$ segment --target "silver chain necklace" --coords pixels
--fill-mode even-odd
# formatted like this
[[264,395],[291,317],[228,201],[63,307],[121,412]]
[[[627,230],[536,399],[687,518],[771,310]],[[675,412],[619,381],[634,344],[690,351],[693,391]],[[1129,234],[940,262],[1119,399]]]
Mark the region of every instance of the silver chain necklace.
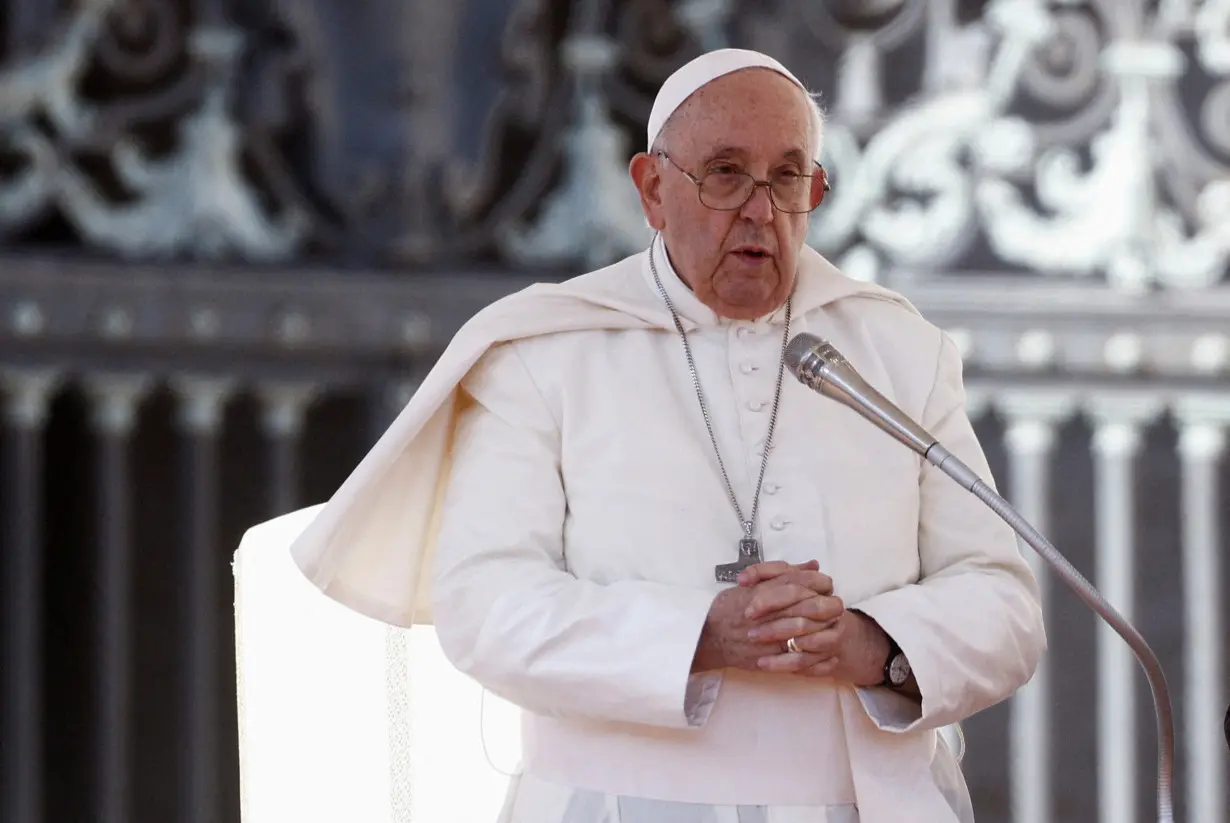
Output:
[[730,500],[742,527],[744,536],[739,542],[739,556],[736,562],[715,566],[715,577],[720,582],[735,582],[743,569],[763,561],[762,547],[756,535],[756,528],[762,487],[773,442],[782,391],[784,372],[784,361],[789,339],[792,305],[792,297],[787,299],[785,310],[785,325],[773,404],[750,516],[745,518],[724,465],[717,442],[708,407],[704,397],[691,347],[679,316],[663,285],[656,266],[654,248],[657,240],[656,236],[649,249],[649,262],[656,286],[670,312],[684,349],[697,398]]

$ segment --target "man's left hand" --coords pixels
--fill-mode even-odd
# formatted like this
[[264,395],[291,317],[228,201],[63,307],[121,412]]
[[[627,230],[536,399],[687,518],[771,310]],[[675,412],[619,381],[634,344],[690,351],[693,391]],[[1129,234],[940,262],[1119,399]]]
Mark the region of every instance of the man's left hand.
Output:
[[[762,619],[753,630],[755,641],[783,645],[793,637],[801,653],[785,652],[760,658],[759,667],[765,671],[834,678],[860,686],[874,686],[881,682],[890,647],[888,636],[874,620],[861,613],[844,609],[837,598],[818,594],[815,602],[806,601],[784,611],[775,611],[767,603],[762,613],[748,616]],[[752,586],[779,573],[776,562],[758,564],[745,570],[739,581],[740,586]],[[809,610],[835,612],[838,616],[817,629],[809,632],[803,628],[810,620],[801,612]],[[825,601],[836,600],[836,609]]]

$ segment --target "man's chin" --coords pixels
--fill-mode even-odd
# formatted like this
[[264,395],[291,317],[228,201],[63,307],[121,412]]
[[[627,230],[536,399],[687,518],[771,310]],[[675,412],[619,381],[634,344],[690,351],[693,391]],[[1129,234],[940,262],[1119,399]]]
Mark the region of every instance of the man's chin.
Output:
[[[771,277],[749,277],[731,276],[722,284],[722,288],[714,290],[712,297],[715,304],[722,306],[722,311],[711,305],[718,313],[733,319],[755,319],[776,310],[784,301],[783,297],[780,301],[776,295],[778,280],[775,271]],[[741,316],[736,318],[732,312]]]
[[709,306],[717,315],[734,320],[755,320],[773,312],[780,306],[780,302],[775,300],[771,296],[767,297],[760,293],[753,295],[738,296],[734,295],[725,296],[717,295],[709,302]]

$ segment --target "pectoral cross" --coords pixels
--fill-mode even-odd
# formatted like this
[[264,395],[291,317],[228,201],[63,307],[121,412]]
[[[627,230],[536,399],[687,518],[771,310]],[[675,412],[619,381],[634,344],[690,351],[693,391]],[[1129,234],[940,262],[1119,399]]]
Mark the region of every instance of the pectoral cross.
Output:
[[739,559],[735,562],[717,565],[714,570],[718,582],[734,583],[743,569],[756,564],[763,562],[763,558],[759,541],[753,537],[747,536],[739,541]]

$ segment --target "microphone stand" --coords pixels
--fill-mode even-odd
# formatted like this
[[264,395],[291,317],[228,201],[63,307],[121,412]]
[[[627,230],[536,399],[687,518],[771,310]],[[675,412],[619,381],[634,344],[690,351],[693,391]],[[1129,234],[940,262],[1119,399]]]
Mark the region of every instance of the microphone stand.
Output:
[[1143,637],[1059,551],[1001,496],[943,446],[928,432],[870,386],[832,345],[814,335],[801,332],[789,344],[786,359],[790,369],[801,382],[821,394],[848,406],[904,445],[918,453],[983,502],[998,515],[1053,568],[1068,587],[1119,634],[1132,649],[1145,672],[1151,689],[1157,723],[1158,749],[1157,799],[1158,823],[1173,823],[1173,776],[1175,737],[1172,705],[1163,669],[1155,654]]
[[1164,672],[1156,655],[1143,637],[1059,551],[1002,497],[936,441],[925,453],[925,458],[984,503],[998,515],[1053,568],[1068,587],[1119,634],[1132,649],[1145,672],[1150,686],[1156,717],[1158,741],[1157,785],[1157,823],[1173,823],[1173,777],[1175,738],[1172,704]]

